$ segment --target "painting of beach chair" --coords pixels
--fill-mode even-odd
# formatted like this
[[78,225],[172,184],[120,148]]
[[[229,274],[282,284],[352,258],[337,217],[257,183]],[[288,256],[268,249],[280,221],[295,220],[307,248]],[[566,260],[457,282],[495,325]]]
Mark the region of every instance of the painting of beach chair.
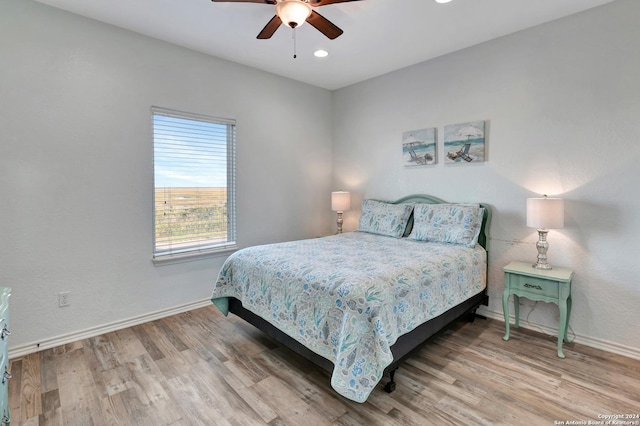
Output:
[[436,128],[423,129],[404,132],[402,140],[402,156],[404,166],[422,166],[435,164],[436,144]]
[[427,153],[422,156],[418,156],[413,149],[409,149],[409,153],[411,157],[410,161],[420,165],[424,165],[433,160],[433,157]]
[[408,151],[411,157],[411,160],[409,160],[418,164],[425,164],[426,162],[425,160],[417,155],[413,149],[409,149],[409,151]]
[[466,161],[466,162],[470,162],[474,159],[468,155],[471,144],[472,143],[466,143],[460,150],[454,153],[453,152],[449,152],[448,151],[447,156],[450,160],[455,161],[458,159],[462,159]]
[[485,121],[476,121],[444,126],[444,133],[445,163],[456,163],[460,164],[485,162]]

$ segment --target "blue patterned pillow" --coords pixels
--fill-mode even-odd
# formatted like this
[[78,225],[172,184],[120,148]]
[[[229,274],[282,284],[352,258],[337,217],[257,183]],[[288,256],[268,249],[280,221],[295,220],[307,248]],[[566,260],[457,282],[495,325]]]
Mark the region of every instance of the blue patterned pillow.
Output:
[[462,245],[468,247],[476,247],[482,223],[484,208],[471,204],[416,204],[414,208],[414,222],[413,229],[408,238],[419,241],[438,242]]
[[408,222],[409,217],[413,209],[413,204],[394,204],[368,199],[362,200],[362,210],[359,222],[359,231],[389,236],[399,238],[403,236]]

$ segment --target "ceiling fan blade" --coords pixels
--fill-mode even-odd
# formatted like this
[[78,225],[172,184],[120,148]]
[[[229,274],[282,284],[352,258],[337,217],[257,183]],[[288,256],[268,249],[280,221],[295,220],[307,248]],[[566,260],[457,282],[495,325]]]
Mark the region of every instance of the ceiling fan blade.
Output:
[[310,0],[309,3],[312,6],[322,6],[331,4],[348,2],[355,1],[361,1],[359,0]]
[[274,0],[210,0],[213,2],[242,2],[257,3],[274,4],[277,2]]
[[258,35],[257,38],[260,39],[268,39],[272,37],[272,36],[282,23],[281,19],[276,15],[266,24],[266,25]]
[[306,22],[313,26],[322,33],[330,39],[334,39],[340,36],[344,32],[342,30],[321,15],[314,11],[313,10],[311,14],[306,20]]

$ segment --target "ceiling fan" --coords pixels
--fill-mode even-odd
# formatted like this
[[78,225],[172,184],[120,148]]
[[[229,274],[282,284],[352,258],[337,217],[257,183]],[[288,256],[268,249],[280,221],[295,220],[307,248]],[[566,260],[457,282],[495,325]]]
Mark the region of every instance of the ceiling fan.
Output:
[[294,29],[306,21],[330,39],[334,39],[340,36],[343,32],[342,30],[321,15],[311,9],[317,7],[326,5],[361,0],[211,0],[214,2],[238,2],[261,3],[275,5],[275,9],[276,15],[271,19],[257,36],[258,39],[270,39],[282,23]]

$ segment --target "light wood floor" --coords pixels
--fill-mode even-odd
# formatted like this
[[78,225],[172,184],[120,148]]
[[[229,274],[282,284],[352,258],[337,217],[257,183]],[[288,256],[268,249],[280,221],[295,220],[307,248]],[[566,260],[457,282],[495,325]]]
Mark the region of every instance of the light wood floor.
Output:
[[526,330],[513,330],[510,342],[503,342],[503,324],[493,320],[477,320],[473,323],[461,322],[431,342],[401,366],[396,375],[397,391],[387,395],[380,384],[364,405],[349,401],[336,394],[329,386],[329,376],[296,355],[272,342],[260,332],[231,315],[226,319],[212,306],[48,350],[12,360],[9,387],[12,425],[303,425],[554,425],[554,420],[598,420],[599,415],[640,413],[640,362],[576,344],[565,345],[566,360],[557,359],[554,338]]

